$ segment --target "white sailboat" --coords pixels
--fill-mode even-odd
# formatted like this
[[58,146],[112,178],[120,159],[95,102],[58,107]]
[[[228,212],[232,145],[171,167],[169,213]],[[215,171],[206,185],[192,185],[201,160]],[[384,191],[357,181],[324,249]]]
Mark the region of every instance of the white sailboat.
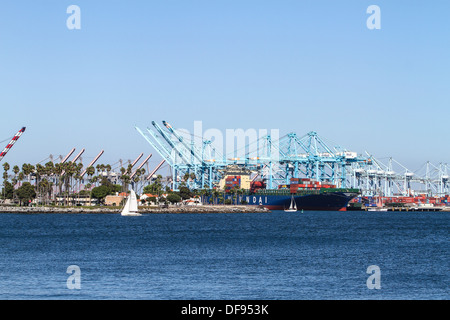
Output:
[[283,211],[288,212],[297,212],[297,208],[296,203],[293,196],[291,197],[291,201],[289,209],[286,209]]
[[134,191],[132,189],[126,203],[121,213],[122,216],[140,216],[142,215],[138,212],[137,197]]

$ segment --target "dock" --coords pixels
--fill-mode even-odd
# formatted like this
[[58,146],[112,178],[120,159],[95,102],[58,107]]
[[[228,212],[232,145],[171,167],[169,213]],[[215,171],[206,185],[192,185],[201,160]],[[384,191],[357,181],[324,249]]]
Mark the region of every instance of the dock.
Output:
[[[388,213],[389,212],[437,212],[444,211],[450,212],[450,207],[391,207],[387,208]],[[365,211],[369,211],[370,207],[366,207],[361,210]]]

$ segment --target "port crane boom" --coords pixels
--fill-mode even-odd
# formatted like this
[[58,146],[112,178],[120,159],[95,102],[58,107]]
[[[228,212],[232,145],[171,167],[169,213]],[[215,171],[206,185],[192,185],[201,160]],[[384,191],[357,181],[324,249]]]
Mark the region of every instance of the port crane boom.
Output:
[[74,148],[61,160],[61,164],[65,163],[68,159],[73,153],[75,150],[75,148]]
[[164,164],[165,160],[162,160],[152,172],[147,176],[146,180],[150,180],[152,177],[160,167]]
[[[84,152],[85,151],[84,147],[72,161],[71,159],[71,163],[75,163],[81,156]],[[62,176],[65,174],[65,170],[64,169],[61,173],[61,177]],[[72,149],[75,150],[75,149],[76,148]]]
[[130,179],[133,179],[137,172],[138,169],[139,171],[146,162],[147,164],[147,162],[152,156],[152,154],[150,154],[138,167],[135,171],[131,174]]
[[86,174],[87,170],[87,168],[88,168],[94,165],[95,163],[100,157],[104,152],[104,150],[100,150],[102,151],[95,157],[93,161],[91,161],[91,162],[81,174],[80,176],[81,178]]
[[7,153],[12,147],[15,143],[20,137],[23,133],[25,131],[26,127],[22,127],[15,135],[5,148],[3,150],[0,154],[0,161],[2,160]]

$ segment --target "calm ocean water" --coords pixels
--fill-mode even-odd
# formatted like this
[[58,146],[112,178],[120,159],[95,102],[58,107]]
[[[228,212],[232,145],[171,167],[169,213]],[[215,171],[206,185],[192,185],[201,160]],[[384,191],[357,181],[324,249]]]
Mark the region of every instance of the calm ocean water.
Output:
[[[118,215],[48,214],[0,214],[0,299],[213,299],[290,300],[313,299],[449,299],[449,213],[317,212],[291,213],[273,212],[245,214],[155,214],[138,217],[122,217]],[[368,289],[366,282],[369,276],[366,272],[369,265],[377,265],[380,269],[381,289]],[[67,268],[72,265],[79,266],[81,288],[70,290],[67,286]]]

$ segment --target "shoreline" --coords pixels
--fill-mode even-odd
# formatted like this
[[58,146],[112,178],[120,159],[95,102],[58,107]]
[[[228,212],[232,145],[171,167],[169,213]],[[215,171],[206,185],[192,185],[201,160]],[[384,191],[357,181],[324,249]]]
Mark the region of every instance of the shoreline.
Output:
[[[167,208],[157,207],[140,207],[139,210],[141,214],[162,214],[167,213],[172,214],[191,213],[195,214],[208,213],[267,213],[272,212],[271,210],[262,206],[240,205],[203,205],[199,206],[171,206]],[[27,207],[5,206],[0,205],[0,214],[6,213],[29,214],[120,214],[122,208],[100,207],[89,208],[83,207]],[[390,211],[391,213],[412,212],[450,212],[450,207],[446,207],[441,210],[396,210]],[[370,212],[366,210],[348,210],[347,212],[355,211]]]
[[[171,213],[175,214],[180,213],[260,213],[271,212],[270,210],[264,207],[256,206],[234,205],[203,205],[201,206],[171,206],[167,208],[153,207],[145,207],[139,209],[140,213],[145,214]],[[121,209],[111,208],[106,207],[98,208],[68,207],[24,207],[0,206],[0,213],[16,213],[39,214],[44,214],[48,213],[57,214],[120,214]]]

